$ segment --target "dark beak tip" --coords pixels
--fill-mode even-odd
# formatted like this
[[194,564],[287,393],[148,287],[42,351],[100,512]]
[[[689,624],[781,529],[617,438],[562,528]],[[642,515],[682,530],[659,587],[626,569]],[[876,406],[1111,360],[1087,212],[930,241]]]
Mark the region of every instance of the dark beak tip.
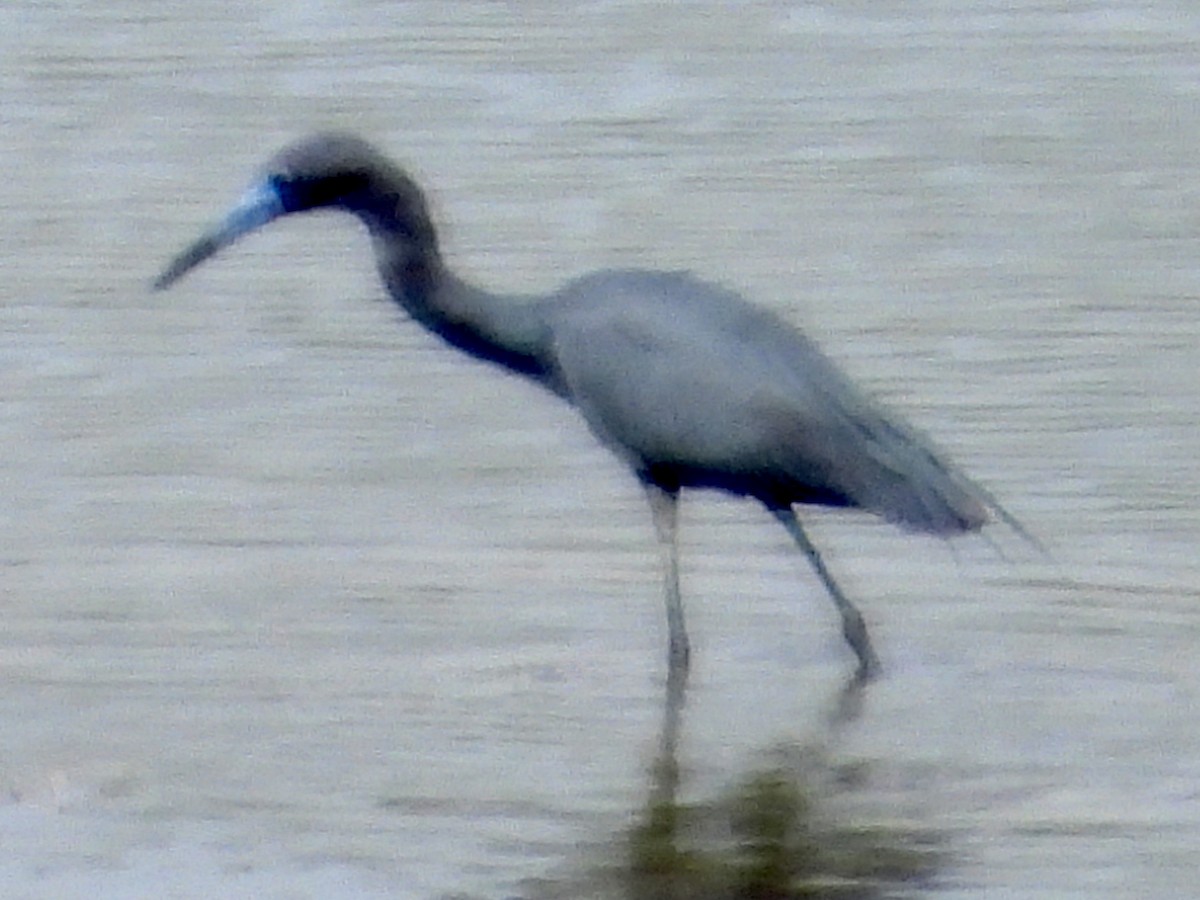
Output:
[[183,272],[177,270],[177,266],[172,265],[162,272],[151,281],[149,286],[151,291],[156,293],[164,291],[173,285],[182,276]]
[[222,235],[207,234],[180,252],[151,284],[152,291],[161,291],[168,288],[190,271],[214,255],[228,241],[222,239]]

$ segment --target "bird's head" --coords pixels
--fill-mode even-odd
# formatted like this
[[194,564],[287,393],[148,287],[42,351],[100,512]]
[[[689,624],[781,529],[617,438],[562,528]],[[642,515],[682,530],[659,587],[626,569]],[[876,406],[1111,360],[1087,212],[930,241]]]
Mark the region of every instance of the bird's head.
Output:
[[411,179],[362,138],[346,133],[320,133],[290,144],[274,155],[238,203],[218,222],[182,251],[153,283],[154,290],[164,290],[195,267],[238,239],[285,215],[325,208],[339,208],[359,216],[373,233],[390,232],[415,242],[436,246],[423,195]]

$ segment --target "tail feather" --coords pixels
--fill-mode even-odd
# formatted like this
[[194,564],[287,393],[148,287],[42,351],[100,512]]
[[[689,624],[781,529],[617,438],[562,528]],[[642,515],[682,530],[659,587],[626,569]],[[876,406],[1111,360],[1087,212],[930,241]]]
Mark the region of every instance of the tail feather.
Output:
[[881,417],[872,422],[857,421],[860,442],[865,451],[863,463],[855,467],[857,476],[846,492],[864,507],[906,528],[945,536],[977,531],[995,518],[1043,554],[1046,548],[993,495],[935,452],[928,441],[914,431]]

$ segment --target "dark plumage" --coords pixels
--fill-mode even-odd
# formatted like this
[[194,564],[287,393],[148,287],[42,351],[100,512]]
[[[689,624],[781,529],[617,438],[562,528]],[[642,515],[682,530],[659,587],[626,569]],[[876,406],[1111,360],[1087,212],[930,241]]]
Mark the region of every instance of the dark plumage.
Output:
[[462,350],[533,379],[575,406],[599,439],[626,461],[647,489],[666,560],[671,672],[687,671],[688,645],[679,593],[675,530],[677,495],[685,487],[715,488],[758,499],[778,518],[808,556],[841,612],[844,634],[857,655],[862,678],[879,667],[862,618],[833,580],[794,514],[794,503],[862,508],[908,528],[943,535],[978,530],[993,512],[1024,535],[1024,531],[991,497],[936,454],[921,436],[868,400],[808,338],[771,313],[751,305],[735,293],[680,272],[606,271],[575,279],[547,297],[505,298],[464,282],[446,268],[422,192],[403,171],[358,136],[325,133],[299,141],[274,156],[264,176],[226,218],[177,257],[154,284],[161,290],[231,242],[283,215],[328,207],[355,214],[371,234],[381,275],[390,295],[421,324]]

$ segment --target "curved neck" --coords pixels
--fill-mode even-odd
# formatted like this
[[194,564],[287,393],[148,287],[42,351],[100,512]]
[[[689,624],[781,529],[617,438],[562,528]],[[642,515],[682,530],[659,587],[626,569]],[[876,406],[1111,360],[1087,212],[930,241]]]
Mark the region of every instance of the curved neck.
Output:
[[534,299],[501,296],[469,284],[449,271],[442,260],[432,228],[395,227],[395,220],[389,223],[360,213],[371,233],[381,277],[391,297],[421,324],[454,346],[475,356],[539,380],[545,380],[549,374],[547,340],[538,303]]

